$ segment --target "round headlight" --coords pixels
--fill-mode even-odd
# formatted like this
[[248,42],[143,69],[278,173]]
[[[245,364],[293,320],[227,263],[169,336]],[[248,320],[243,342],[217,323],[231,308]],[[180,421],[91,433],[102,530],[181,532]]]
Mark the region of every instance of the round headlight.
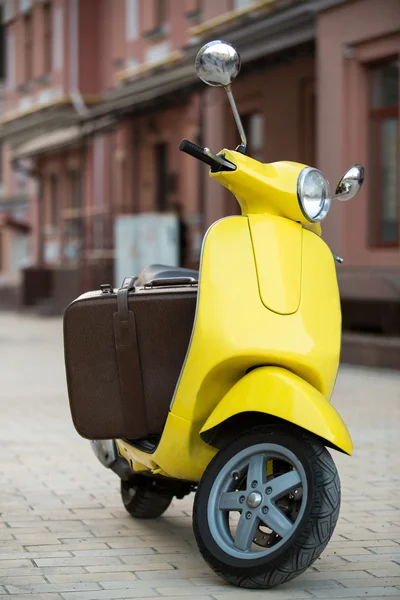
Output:
[[304,215],[309,222],[318,222],[323,220],[327,215],[330,208],[331,202],[328,182],[320,171],[311,167],[307,167],[302,170],[299,176],[297,186],[297,193],[299,204]]

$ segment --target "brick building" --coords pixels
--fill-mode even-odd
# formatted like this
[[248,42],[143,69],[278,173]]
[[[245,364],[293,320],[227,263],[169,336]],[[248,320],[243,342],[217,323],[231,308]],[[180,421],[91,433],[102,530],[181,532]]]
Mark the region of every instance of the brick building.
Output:
[[193,60],[200,46],[210,39],[221,38],[235,43],[243,58],[242,72],[233,88],[249,137],[251,153],[266,162],[284,159],[303,162],[321,168],[333,184],[353,162],[362,162],[367,168],[367,183],[358,200],[335,205],[323,228],[332,249],[346,260],[339,272],[346,328],[400,335],[400,211],[398,129],[399,103],[400,1],[394,0],[5,0],[3,15],[6,40],[7,74],[2,127],[3,142],[10,148],[4,171],[29,172],[35,184],[31,197],[32,263],[25,281],[35,281],[36,295],[58,297],[62,303],[82,289],[110,280],[114,254],[113,221],[116,214],[168,210],[176,202],[180,203],[189,232],[188,264],[198,263],[201,235],[213,220],[239,210],[230,194],[207,177],[206,168],[177,150],[183,136],[216,150],[236,143],[237,132],[223,91],[206,87],[197,80]]
[[[9,171],[5,173],[4,164],[8,161],[7,150],[0,142],[0,292],[1,298],[11,304],[15,304],[18,300],[16,293],[20,284],[21,276],[21,268],[26,265],[29,249],[29,238],[30,230],[28,217],[29,213],[26,189],[27,182],[24,176],[12,176],[12,182],[9,176]],[[4,79],[5,73],[4,30],[0,21],[0,118],[3,111],[3,101],[5,90]],[[0,4],[0,19],[2,8]]]

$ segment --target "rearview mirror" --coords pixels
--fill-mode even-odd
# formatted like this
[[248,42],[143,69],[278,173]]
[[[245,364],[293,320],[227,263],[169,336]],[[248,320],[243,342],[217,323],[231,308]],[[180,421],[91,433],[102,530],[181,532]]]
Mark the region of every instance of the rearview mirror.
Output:
[[204,45],[198,53],[196,59],[196,71],[199,78],[208,85],[213,86],[228,86],[234,81],[240,70],[241,62],[239,54],[233,46],[229,43],[217,40]]
[[229,43],[219,40],[206,43],[200,50],[197,55],[195,63],[196,71],[199,78],[206,84],[211,86],[224,87],[236,122],[241,140],[241,144],[235,149],[246,155],[247,143],[246,135],[231,90],[231,85],[240,71],[241,63],[240,56],[235,48]]
[[336,188],[334,199],[337,199],[341,201],[347,201],[355,197],[360,190],[363,184],[364,180],[364,168],[361,164],[356,164],[349,169],[343,176],[339,182]]

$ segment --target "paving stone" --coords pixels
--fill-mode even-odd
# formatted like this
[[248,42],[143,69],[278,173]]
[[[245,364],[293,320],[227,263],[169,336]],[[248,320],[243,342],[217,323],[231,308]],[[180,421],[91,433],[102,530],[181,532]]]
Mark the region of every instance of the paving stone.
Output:
[[4,586],[11,585],[22,585],[41,584],[46,584],[46,579],[42,576],[37,575],[17,576],[11,576],[8,575],[0,577],[0,585]]
[[[269,591],[258,591],[240,590],[236,589],[230,592],[221,594],[214,594],[212,597],[216,600],[249,600],[251,597],[251,600],[274,600],[299,600],[315,598],[311,593],[303,590],[285,590],[277,588]],[[198,600],[197,596],[195,600]]]
[[392,587],[382,587],[368,588],[362,587],[364,588],[356,588],[348,589],[350,588],[320,589],[313,589],[312,592],[315,597],[323,599],[332,600],[335,598],[347,599],[348,598],[362,598],[370,596],[379,597],[385,597],[387,596],[399,599],[399,589]]
[[20,560],[0,560],[0,572],[5,569],[19,568],[28,567],[32,567],[33,563],[28,559],[22,559]]
[[378,568],[382,565],[376,565],[376,568],[372,568],[367,571],[374,576],[379,578],[384,577],[396,577],[400,575],[400,567],[398,564],[392,563],[389,567],[383,568]]
[[369,561],[375,561],[378,563],[390,561],[395,561],[400,562],[400,552],[393,552],[391,553],[387,553],[381,554],[377,553],[368,555],[369,556],[361,555],[348,555],[345,559],[349,562],[353,562],[357,563]]
[[363,578],[345,579],[336,577],[336,580],[340,582],[344,587],[350,587],[348,588],[359,587],[387,587],[400,586],[400,575],[398,576],[377,578],[377,577],[372,578],[368,579],[364,577]]
[[69,543],[72,540],[66,540],[66,543],[62,543],[59,539],[58,544],[38,546],[31,545],[26,545],[26,551],[27,551],[33,554],[36,552],[55,552],[59,549],[60,551],[73,552],[83,550],[105,550],[110,548],[104,543],[96,542],[91,542],[81,541],[79,544],[79,539],[77,542]]
[[20,552],[0,553],[0,563],[2,561],[14,559],[30,559],[53,558],[65,558],[74,556],[69,552],[65,551],[61,551],[62,547],[60,544],[60,552],[30,552],[29,554],[25,551]]
[[32,575],[33,576],[44,575],[47,577],[53,574],[77,574],[87,572],[81,567],[48,567],[44,569],[39,568],[32,565],[32,567],[16,568],[8,568],[0,570],[0,579],[3,577],[11,577],[15,576],[18,577],[23,575],[28,576]]
[[[62,593],[63,600],[119,600],[117,599],[126,600],[133,598],[160,599],[160,595],[155,592],[153,594],[150,589],[143,597],[143,589],[138,589],[122,588],[124,589],[112,590],[105,590],[89,592],[80,592]],[[182,600],[182,595],[175,593],[181,589],[177,587],[174,591],[174,597],[178,597]],[[201,595],[200,600],[211,600],[211,597],[206,595]],[[186,592],[183,596],[189,598],[193,597]]]
[[[174,570],[174,566],[170,564],[166,563],[150,563],[146,564],[142,563],[137,564],[133,563],[131,564],[112,565],[113,572],[132,572],[147,571],[151,570],[155,572],[161,570]],[[97,565],[95,566],[87,566],[86,569],[89,573],[101,573],[109,571],[106,565]]]
[[[160,600],[160,595],[155,596],[146,594],[146,596],[141,595],[144,593],[141,590],[125,589],[119,590],[105,590],[96,594],[98,595],[88,593],[76,594],[62,594],[62,599],[67,600],[119,600],[117,599],[128,600],[131,598],[144,598],[147,600]],[[192,595],[181,595],[179,596],[169,597],[169,600],[192,600]],[[196,600],[215,600],[215,598],[211,596],[196,596]],[[9,599],[9,596],[5,597]]]
[[18,594],[10,596],[11,595],[0,595],[0,600],[10,600],[10,597],[12,597],[12,600],[62,600],[62,596],[58,594],[50,593],[48,594],[39,594],[25,595],[27,594],[22,595]]
[[299,581],[303,580],[304,577],[306,580],[317,581],[323,581],[327,579],[342,580],[347,579],[362,578],[365,580],[371,579],[375,579],[375,575],[370,572],[361,570],[359,571],[348,570],[348,571],[330,570],[326,570],[317,571],[307,570],[304,574],[299,577]]
[[100,586],[107,587],[107,583],[114,581],[121,582],[121,587],[124,587],[123,582],[132,580],[136,580],[136,575],[131,572],[117,572],[103,572],[100,577],[98,572],[94,573],[75,574],[65,575],[50,575],[48,579],[50,583],[92,582],[98,582]]
[[[156,581],[160,579],[178,579],[183,578],[190,579],[198,577],[209,577],[213,575],[213,571],[206,566],[202,567],[187,569],[184,568],[180,569],[175,569],[171,568],[169,571],[165,571],[159,570],[157,572],[147,571],[138,571],[136,572],[138,579],[143,580],[147,580]],[[221,579],[217,577],[218,582],[221,582]]]
[[[93,557],[88,556],[84,557],[57,558],[49,559],[37,559],[33,562],[39,567],[52,567],[75,566],[79,566],[84,567],[96,565],[104,565],[121,564],[118,557]],[[1,566],[1,560],[0,563]]]
[[55,584],[49,583],[42,584],[7,585],[6,588],[10,595],[40,593],[46,594],[54,592],[57,593],[63,592],[84,591],[92,591],[101,589],[97,583],[93,582],[74,582],[70,583]]
[[380,561],[356,562],[343,562],[342,564],[325,562],[320,568],[319,566],[316,568],[326,571],[332,571],[330,572],[339,571],[364,571],[371,570],[375,568],[380,568],[385,569],[392,568],[396,567],[395,563],[389,561],[385,561]]

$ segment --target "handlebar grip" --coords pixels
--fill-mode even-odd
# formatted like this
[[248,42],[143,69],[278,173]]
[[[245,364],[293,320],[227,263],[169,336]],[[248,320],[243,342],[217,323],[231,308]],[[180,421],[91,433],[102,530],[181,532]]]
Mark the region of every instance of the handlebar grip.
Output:
[[207,164],[211,167],[215,167],[220,165],[214,159],[206,154],[205,153],[203,148],[191,142],[187,139],[183,139],[179,146],[179,150],[180,150],[198,159]]

